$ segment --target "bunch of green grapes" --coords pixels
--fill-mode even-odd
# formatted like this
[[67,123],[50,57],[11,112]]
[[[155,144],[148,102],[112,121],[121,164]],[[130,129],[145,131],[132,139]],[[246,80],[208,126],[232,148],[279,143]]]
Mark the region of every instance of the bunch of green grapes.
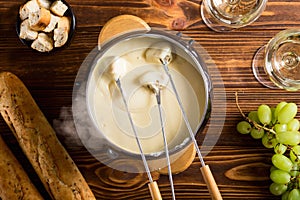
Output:
[[270,179],[273,181],[269,188],[271,193],[278,196],[282,194],[282,200],[300,200],[300,131],[299,133],[300,124],[299,120],[295,118],[297,114],[297,105],[294,103],[280,102],[274,109],[264,104],[260,105],[256,111],[250,111],[246,117],[244,114],[245,120],[241,121],[237,124],[237,131],[243,134],[250,134],[255,139],[261,139],[263,145],[267,148],[274,148],[274,154],[272,157],[272,165],[270,172]]

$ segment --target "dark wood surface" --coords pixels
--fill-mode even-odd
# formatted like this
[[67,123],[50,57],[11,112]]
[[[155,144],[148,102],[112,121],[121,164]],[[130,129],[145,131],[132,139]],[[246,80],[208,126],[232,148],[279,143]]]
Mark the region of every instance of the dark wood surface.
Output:
[[[300,28],[299,22],[300,16],[300,1],[269,0],[266,9],[258,20],[247,27],[228,33],[215,33],[206,27],[199,14],[199,8],[200,0],[156,0],[68,0],[76,15],[77,23],[75,35],[70,46],[63,50],[48,55],[35,52],[23,45],[18,38],[15,29],[16,18],[19,6],[25,1],[10,0],[0,0],[0,71],[9,71],[15,73],[26,85],[43,112],[52,125],[60,121],[60,113],[71,108],[73,84],[78,70],[85,58],[97,44],[98,34],[105,23],[113,17],[123,14],[131,14],[139,16],[152,26],[168,29],[179,29],[204,47],[214,61],[220,74],[212,72],[212,79],[216,85],[223,83],[226,94],[226,101],[215,101],[212,109],[224,108],[224,116],[214,115],[209,121],[204,131],[197,138],[200,144],[207,130],[215,128],[219,137],[214,147],[204,159],[210,166],[224,199],[277,199],[267,191],[270,183],[269,177],[270,159],[273,152],[263,147],[260,141],[238,134],[235,128],[236,123],[242,119],[236,107],[234,92],[239,91],[241,107],[247,112],[254,109],[263,102],[273,106],[282,100],[292,101],[300,105],[300,97],[298,92],[288,92],[281,90],[271,90],[264,87],[257,82],[252,74],[251,67],[251,60],[257,49],[264,44],[278,32],[288,28]],[[67,137],[58,130],[58,136],[83,174],[95,195],[99,199],[151,199],[147,186],[147,176],[143,174],[132,174],[113,170],[105,166],[91,156],[76,140],[76,135]],[[175,188],[177,199],[210,199],[209,194],[199,171],[199,159],[195,158],[193,163],[186,171],[174,176]],[[0,133],[17,157],[25,167],[31,178],[44,195],[43,190],[33,170],[29,165],[4,121],[0,118]],[[158,183],[164,199],[171,199],[171,194],[168,177],[154,172],[153,176]],[[224,127],[218,127],[218,119],[225,119]],[[223,93],[217,89],[215,93]],[[71,135],[77,133],[71,130]],[[71,117],[70,112],[66,115]]]

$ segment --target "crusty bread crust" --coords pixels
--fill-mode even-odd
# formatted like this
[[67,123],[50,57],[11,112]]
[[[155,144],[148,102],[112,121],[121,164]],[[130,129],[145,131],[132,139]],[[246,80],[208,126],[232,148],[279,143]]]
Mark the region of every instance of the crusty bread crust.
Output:
[[51,15],[50,11],[44,8],[40,8],[39,10],[35,12],[31,12],[29,15],[29,18],[30,26],[33,30],[40,31],[44,30],[49,24],[51,20]]
[[49,194],[54,200],[96,200],[84,178],[70,156],[57,138],[55,132],[41,111],[25,86],[14,74],[7,72],[2,72],[0,75],[0,112],[6,122],[12,131],[18,141],[20,146],[35,170]]
[[42,31],[46,32],[50,32],[53,31],[56,26],[58,21],[59,21],[60,17],[58,16],[54,16],[56,15],[51,14],[51,19],[49,25]]
[[68,33],[70,30],[71,22],[70,18],[69,18],[65,16],[63,16],[63,18],[62,16],[58,22],[57,27],[60,28],[64,28]]
[[15,200],[19,199],[28,200],[43,200],[43,198],[35,187],[18,161],[3,140],[1,136],[0,137],[0,175],[0,199],[5,200]]

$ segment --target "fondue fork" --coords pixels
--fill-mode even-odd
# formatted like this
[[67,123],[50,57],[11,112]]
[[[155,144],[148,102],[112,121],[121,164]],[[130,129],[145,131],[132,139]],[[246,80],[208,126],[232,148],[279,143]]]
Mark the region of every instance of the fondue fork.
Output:
[[126,110],[132,129],[138,146],[143,163],[150,183],[148,185],[151,196],[153,200],[162,200],[162,198],[156,181],[153,181],[149,167],[145,156],[143,152],[141,144],[138,136],[137,131],[132,118],[125,96],[120,79],[122,75],[124,75],[126,71],[126,62],[123,58],[118,58],[112,65],[111,73],[112,71],[112,73],[117,86],[121,94]]
[[193,142],[201,164],[201,166],[200,170],[208,188],[209,192],[212,197],[213,200],[222,200],[222,197],[209,166],[205,164],[205,163],[198,145],[194,135],[193,131],[189,122],[178,93],[174,82],[169,70],[168,64],[172,61],[172,48],[169,44],[169,43],[160,42],[153,45],[146,51],[146,58],[150,61],[158,62],[161,63],[165,72],[168,76],[174,93],[175,93],[176,98],[181,110],[185,124],[186,124],[188,131]]
[[[144,86],[145,85],[155,94],[159,112],[160,121],[161,125],[161,129],[163,137],[165,151],[167,162],[168,172],[171,189],[172,195],[172,199],[175,200],[175,193],[173,180],[171,167],[167,141],[166,136],[163,120],[162,114],[161,99],[161,89],[166,86],[167,82],[168,82],[167,77],[162,77],[161,74],[157,74],[154,72],[150,72],[146,74],[141,78],[141,82]],[[160,78],[162,79],[161,81],[157,80],[155,82],[151,81],[156,78]]]

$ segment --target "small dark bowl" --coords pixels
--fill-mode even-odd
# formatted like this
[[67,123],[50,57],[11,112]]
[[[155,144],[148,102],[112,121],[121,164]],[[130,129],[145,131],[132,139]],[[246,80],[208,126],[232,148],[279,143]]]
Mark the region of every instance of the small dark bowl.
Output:
[[[65,0],[61,0],[68,8],[65,13],[64,16],[69,17],[71,21],[69,34],[67,42],[61,47],[53,47],[53,49],[49,52],[41,52],[34,49],[33,50],[42,53],[48,53],[63,49],[70,45],[71,42],[75,32],[76,24],[76,18],[74,13],[71,7]],[[19,11],[18,11],[16,23],[16,31],[19,38],[22,43],[27,46],[31,49],[31,45],[33,41],[34,40],[26,40],[19,37],[20,33],[20,26],[22,22],[19,15]],[[53,3],[56,0],[52,0]],[[24,2],[24,3],[25,4],[27,1]]]

